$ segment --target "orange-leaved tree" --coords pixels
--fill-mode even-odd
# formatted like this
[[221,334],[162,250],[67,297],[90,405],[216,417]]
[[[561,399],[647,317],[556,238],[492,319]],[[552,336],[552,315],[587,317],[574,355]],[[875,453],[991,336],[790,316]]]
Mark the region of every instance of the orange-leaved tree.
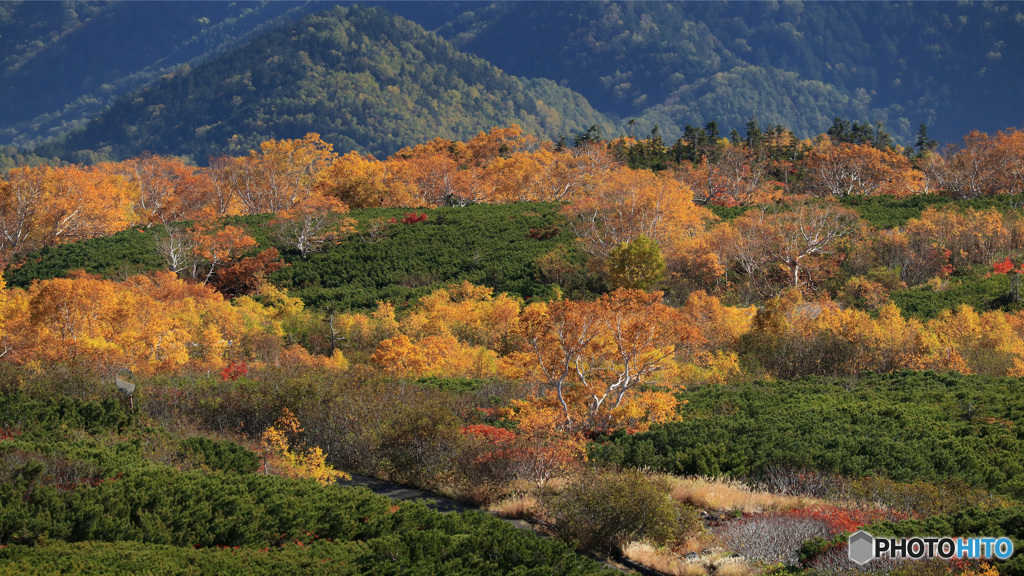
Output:
[[593,302],[562,301],[527,305],[520,318],[519,330],[524,350],[509,356],[510,365],[519,365],[522,378],[539,386],[539,401],[553,400],[560,407],[563,427],[570,429],[591,429],[621,426],[639,430],[653,422],[674,417],[675,398],[663,391],[641,389],[644,384],[662,383],[671,387],[677,344],[701,337],[694,328],[686,323],[679,312],[661,302],[662,294],[620,289]]
[[[281,344],[283,318],[280,310],[271,303],[265,306],[246,296],[230,302],[210,287],[186,282],[169,272],[132,277],[124,282],[114,282],[74,271],[68,277],[35,282],[27,289],[10,288],[0,291],[0,313],[3,319],[0,334],[0,354],[14,363],[29,364],[44,362],[77,365],[110,375],[112,370],[127,366],[140,374],[172,373],[190,366],[200,369],[219,369],[229,359],[243,360],[255,367],[272,357]],[[248,345],[260,341],[272,344],[265,353]],[[340,357],[331,361],[337,365],[344,360]]]
[[723,235],[730,239],[724,243],[730,260],[743,272],[762,295],[771,296],[778,293],[783,283],[795,288],[805,285],[811,280],[821,280],[812,274],[816,271],[823,275],[828,274],[827,265],[835,263],[843,239],[850,237],[859,229],[860,221],[856,213],[851,210],[833,203],[799,203],[782,210],[772,209],[749,210],[730,224],[720,226]]
[[423,151],[411,153],[406,157],[400,156],[388,160],[396,169],[400,186],[413,191],[413,205],[428,206],[463,206],[483,199],[481,190],[477,183],[477,176],[479,169],[475,167],[463,168],[453,155],[444,150],[430,153]]
[[109,174],[95,168],[67,166],[57,168],[39,166],[12,169],[0,182],[0,257],[8,259],[45,246],[112,234],[128,226],[130,211],[130,187],[121,176]]
[[932,154],[926,157],[923,167],[929,179],[946,193],[959,198],[968,198],[999,193],[1003,183],[998,173],[999,158],[994,141],[988,134],[975,130],[963,137],[962,146],[950,145],[940,154]]
[[658,243],[667,258],[673,257],[678,250],[680,241],[703,231],[706,222],[712,218],[710,211],[693,203],[691,190],[676,179],[657,175],[647,170],[634,170],[624,167],[613,170],[602,177],[587,196],[566,207],[573,230],[590,253],[602,261],[610,251],[623,242],[630,242],[643,235]]
[[38,227],[52,195],[54,172],[47,166],[14,168],[0,182],[0,254],[5,262],[17,256],[41,247],[42,243]]
[[369,156],[365,156],[353,151],[336,159],[324,173],[320,185],[321,192],[325,195],[339,200],[353,209],[367,208],[415,206],[419,203],[415,197],[408,183],[399,179],[399,163],[387,161],[383,162]]
[[498,358],[495,352],[482,346],[473,346],[459,341],[451,333],[445,332],[440,334],[426,336],[413,341],[403,333],[382,341],[370,359],[391,377],[416,377],[431,376],[485,378],[494,376],[497,370]]
[[881,194],[901,196],[921,191],[923,174],[914,170],[907,158],[894,150],[881,150],[868,144],[834,143],[825,137],[809,151],[805,160],[806,186],[811,193],[820,196],[876,195]]
[[775,201],[781,194],[780,188],[768,179],[766,163],[749,148],[735,145],[724,148],[713,161],[705,156],[695,165],[683,164],[678,177],[693,190],[695,202],[702,205],[713,204],[728,206]]
[[100,164],[99,169],[122,178],[131,190],[131,225],[167,224],[177,221],[203,218],[218,215],[214,188],[207,172],[196,167],[187,165],[178,157],[145,154],[122,162]]
[[488,165],[484,175],[489,184],[484,188],[488,191],[487,202],[504,203],[522,201],[571,202],[587,194],[603,175],[615,166],[613,159],[600,147],[587,147],[587,149],[578,148],[563,152],[558,152],[545,148],[530,152],[520,152],[505,158],[498,158]]
[[498,348],[503,337],[515,328],[520,311],[520,302],[503,293],[495,296],[491,287],[476,286],[465,281],[460,284],[437,290],[422,298],[419,303],[402,322],[402,329],[405,334],[416,337],[450,333],[461,341],[471,345],[482,345],[494,350]]
[[261,143],[259,151],[252,150],[248,156],[215,158],[211,162],[210,174],[221,196],[226,199],[219,204],[228,204],[231,196],[239,201],[245,214],[277,213],[294,207],[318,192],[321,178],[336,157],[330,144],[323,142],[318,134],[310,133],[301,139],[269,140]]
[[382,340],[370,359],[388,374],[396,377],[447,376],[489,377],[497,371],[498,357],[496,352],[502,341],[514,328],[519,317],[520,303],[505,294],[494,296],[491,288],[464,283],[437,290],[421,299],[420,303],[401,322],[401,334]]
[[184,230],[168,226],[166,236],[159,241],[158,249],[173,272],[182,274],[204,284],[210,283],[218,272],[240,260],[245,253],[258,246],[258,243],[241,228],[230,225],[217,229],[216,223],[201,221]]
[[586,440],[584,434],[564,428],[564,417],[560,408],[555,404],[524,400],[512,400],[509,418],[517,424],[514,439],[510,444],[511,456],[514,460],[518,477],[542,486],[550,479],[570,472],[586,460]]

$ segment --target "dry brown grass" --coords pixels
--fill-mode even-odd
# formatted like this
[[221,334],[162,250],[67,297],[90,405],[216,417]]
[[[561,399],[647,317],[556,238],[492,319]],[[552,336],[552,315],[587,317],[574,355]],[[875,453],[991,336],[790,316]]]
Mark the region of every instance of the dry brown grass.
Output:
[[528,519],[534,517],[538,511],[539,503],[537,499],[531,495],[524,495],[510,497],[490,505],[487,509],[502,518],[517,519]]
[[624,556],[639,564],[670,576],[707,576],[711,574],[718,576],[742,576],[758,574],[758,570],[743,559],[730,557],[724,550],[719,549],[694,559],[686,559],[682,556],[688,552],[682,552],[678,546],[673,550],[658,548],[643,542],[637,542],[627,545],[622,551]]
[[[533,482],[516,481],[507,488],[510,496],[489,504],[484,508],[502,518],[534,520],[538,518],[542,511],[539,500],[535,495],[541,489]],[[570,478],[566,477],[556,477],[548,480],[543,489],[559,493],[568,485]]]
[[742,559],[728,559],[720,562],[715,571],[715,576],[746,576],[760,573],[761,572]]
[[672,486],[672,498],[678,501],[687,503],[704,510],[740,511],[746,513],[762,513],[772,511],[782,511],[799,508],[811,507],[826,504],[823,500],[813,498],[782,495],[752,489],[740,481],[697,476],[683,478],[668,476],[667,480]]
[[701,553],[702,550],[709,548],[712,536],[707,532],[700,533],[702,534],[687,537],[673,546],[673,551],[681,556],[689,553]]
[[660,549],[643,542],[634,542],[624,547],[622,551],[623,556],[639,564],[670,576],[705,576],[708,572],[702,564],[686,561],[676,554],[666,549]]

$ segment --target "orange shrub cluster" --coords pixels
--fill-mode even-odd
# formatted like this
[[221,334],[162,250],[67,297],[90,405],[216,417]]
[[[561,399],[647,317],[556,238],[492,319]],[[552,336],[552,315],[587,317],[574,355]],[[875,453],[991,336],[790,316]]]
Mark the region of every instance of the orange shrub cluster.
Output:
[[798,293],[790,292],[768,302],[755,316],[752,329],[740,343],[740,351],[756,357],[764,370],[775,377],[789,378],[812,374],[856,374],[864,371],[889,372],[900,369],[949,371],[996,376],[1024,376],[1024,313],[995,311],[979,313],[968,306],[944,312],[937,318],[925,322],[903,318],[892,303],[880,307],[876,318],[864,311],[842,308],[831,301],[804,301]]
[[310,365],[327,363],[339,367],[346,366],[343,356],[321,360],[283,346],[283,325],[290,314],[301,313],[302,304],[269,286],[263,287],[262,294],[279,300],[279,306],[264,306],[247,295],[230,302],[210,287],[183,281],[172,273],[164,272],[146,276],[134,276],[123,282],[116,282],[81,273],[62,278],[35,282],[29,289],[0,289],[1,328],[0,339],[5,360],[28,365],[63,362],[87,367],[97,373],[110,374],[126,366],[140,374],[177,373],[186,370],[221,370],[232,360],[245,361],[253,366],[284,361]]
[[[247,295],[228,301],[219,292],[165,272],[116,282],[81,273],[35,283],[28,289],[0,289],[0,355],[16,364],[70,363],[108,375],[125,366],[141,374],[218,370],[245,362],[248,369],[282,365],[344,372],[353,363],[391,377],[501,378],[528,383],[536,391],[532,401],[515,405],[509,416],[537,430],[639,429],[675,417],[678,399],[671,393],[688,385],[719,384],[766,376],[788,378],[811,374],[848,374],[927,369],[1002,376],[1024,376],[1024,312],[977,312],[965,305],[926,322],[903,318],[892,303],[881,306],[874,315],[827,300],[805,300],[799,291],[786,291],[757,310],[723,305],[718,298],[695,291],[679,309],[664,305],[661,294],[621,289],[591,302],[562,300],[529,304],[467,283],[431,293],[399,319],[391,305],[383,304],[374,313],[326,314],[305,309],[300,301],[267,284],[260,287],[257,300]],[[333,348],[318,355],[293,342],[299,331],[322,322],[331,331]]]

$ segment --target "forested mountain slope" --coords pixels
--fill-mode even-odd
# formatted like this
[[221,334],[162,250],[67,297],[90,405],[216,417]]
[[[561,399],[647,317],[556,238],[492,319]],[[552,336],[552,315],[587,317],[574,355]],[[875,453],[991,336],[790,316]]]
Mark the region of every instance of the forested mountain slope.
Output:
[[27,145],[72,129],[109,106],[118,96],[152,82],[182,65],[210,58],[266,27],[309,12],[311,4],[286,2],[30,2],[12,1],[0,3],[0,103],[0,144]]
[[[639,117],[646,131],[656,122],[671,135],[687,124],[702,125],[714,119],[727,133],[757,115],[762,124],[783,124],[804,137],[823,132],[835,116],[885,122],[898,137],[910,138],[921,122],[926,122],[941,139],[951,141],[974,128],[990,132],[1022,122],[1013,97],[1021,91],[1020,66],[1024,54],[1023,13],[1016,3],[890,2],[497,2],[447,5],[446,23],[437,30],[461,48],[479,55],[512,74],[528,74],[554,79],[583,94],[598,110],[626,118]],[[436,6],[389,2],[389,9],[426,22],[436,22]]]
[[71,152],[88,148],[121,157],[148,151],[190,156],[202,163],[210,155],[247,151],[268,138],[296,138],[315,131],[341,151],[356,150],[385,156],[405,146],[437,137],[466,138],[495,125],[518,123],[526,132],[550,138],[573,134],[595,124],[609,126],[608,121],[577,94],[550,81],[512,77],[479,58],[460,53],[451,44],[408,21],[379,9],[335,8],[275,29],[192,69],[185,68],[155,84],[119,99],[109,110],[61,144],[45,146],[43,150],[68,157]]
[[[1022,122],[1014,97],[1020,93],[1024,12],[1013,3],[785,2],[445,2],[370,2],[386,12],[399,14],[448,39],[456,47],[426,49],[412,42],[425,58],[459,61],[426,89],[442,108],[425,113],[450,132],[437,135],[466,137],[467,117],[487,115],[480,127],[516,121],[559,135],[571,124],[604,123],[578,96],[558,89],[555,83],[583,96],[596,110],[620,122],[603,124],[609,131],[644,134],[656,124],[672,139],[686,126],[717,122],[723,133],[742,128],[755,115],[762,125],[784,124],[802,138],[823,132],[837,116],[859,121],[883,122],[897,139],[910,144],[921,121],[929,125],[932,136],[949,143],[975,128],[990,133]],[[191,89],[166,77],[188,62],[193,69],[216,58],[212,70],[251,64],[223,52],[275,26],[344,2],[294,3],[116,2],[33,3],[9,2],[0,7],[0,102],[0,144],[30,145],[79,127],[130,90],[151,86],[135,107],[121,104],[110,122],[133,125],[131,144],[115,143],[116,130],[94,127],[81,145],[157,146],[138,134],[152,129],[153,99],[219,97],[232,90],[212,88],[225,78],[193,77]],[[234,114],[216,114],[222,131],[199,131],[208,140],[260,131],[266,137],[283,135],[258,128],[260,122],[278,129],[296,116],[337,114],[331,129],[358,126],[353,142],[364,151],[393,151],[395,141],[422,141],[425,127],[393,128],[417,108],[373,92],[389,85],[408,95],[419,90],[391,80],[381,58],[389,49],[366,46],[375,86],[364,101],[349,101],[329,90],[339,78],[311,80],[321,88],[298,88],[301,100],[334,99],[300,111],[276,94],[258,106],[235,107]],[[509,92],[500,106],[483,106],[465,67],[488,65],[458,54],[460,50],[480,57],[509,74],[554,81],[525,81],[502,86],[483,84],[483,91]],[[420,33],[407,31],[391,41],[415,76],[402,79],[417,86],[435,71],[424,69],[418,56],[403,51],[402,41]],[[291,81],[316,74],[294,58],[276,62],[277,71],[263,78]],[[241,48],[294,54],[299,51],[270,45],[287,39],[279,32]],[[182,148],[204,125],[188,125],[192,135],[175,134]],[[220,142],[199,144],[199,157],[215,147],[236,148]],[[154,97],[174,85],[175,96]],[[404,25],[375,29],[387,35]],[[377,118],[380,109],[394,116]],[[383,40],[368,34],[372,45]]]

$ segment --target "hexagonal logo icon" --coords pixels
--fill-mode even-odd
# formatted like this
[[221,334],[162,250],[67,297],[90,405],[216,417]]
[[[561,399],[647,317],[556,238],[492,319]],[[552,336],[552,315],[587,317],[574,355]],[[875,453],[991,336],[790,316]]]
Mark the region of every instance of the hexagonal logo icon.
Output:
[[850,560],[862,566],[874,558],[874,539],[872,535],[862,530],[860,530],[850,535],[848,542],[848,553]]

